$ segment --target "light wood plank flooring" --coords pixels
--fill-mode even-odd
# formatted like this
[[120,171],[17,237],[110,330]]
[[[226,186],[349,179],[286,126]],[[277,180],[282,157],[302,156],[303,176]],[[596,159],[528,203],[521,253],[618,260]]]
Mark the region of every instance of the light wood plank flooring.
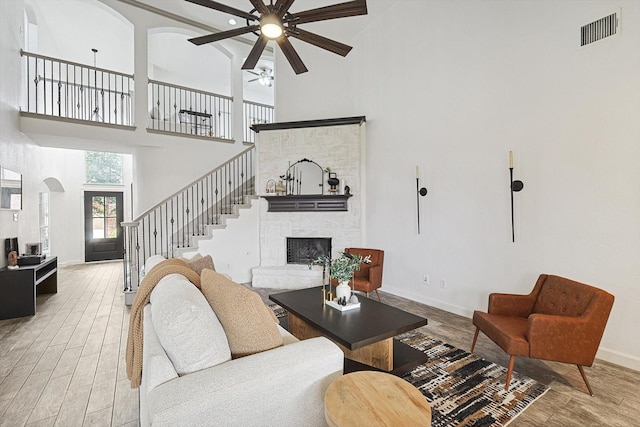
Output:
[[[58,294],[38,297],[37,316],[0,321],[0,426],[138,426],[138,390],[132,390],[127,379],[124,358],[129,312],[125,307],[122,292],[122,263],[112,262],[59,268],[58,277]],[[640,373],[601,361],[586,370],[596,397],[587,395],[577,368],[569,365],[518,358],[515,370],[550,386],[551,390],[509,425],[517,427],[542,426],[640,426]],[[429,324],[421,329],[424,333],[468,350],[472,339],[473,328],[469,319],[382,292],[383,302],[428,318]],[[481,335],[476,350],[478,355],[505,366],[509,359],[489,340]],[[268,294],[279,290],[259,289],[266,302]]]
[[60,268],[58,274],[58,294],[38,296],[36,316],[0,321],[0,426],[138,426],[138,392],[130,388],[130,382],[126,379],[125,354],[129,312],[124,306],[122,268],[122,261]]

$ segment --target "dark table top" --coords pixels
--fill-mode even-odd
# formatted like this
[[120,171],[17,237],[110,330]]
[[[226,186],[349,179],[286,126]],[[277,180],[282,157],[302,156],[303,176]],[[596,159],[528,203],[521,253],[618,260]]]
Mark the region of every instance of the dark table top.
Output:
[[351,351],[414,329],[427,324],[427,319],[401,310],[360,295],[358,297],[361,304],[360,308],[342,312],[322,303],[321,286],[269,295],[269,299],[323,332],[326,336],[341,344]]

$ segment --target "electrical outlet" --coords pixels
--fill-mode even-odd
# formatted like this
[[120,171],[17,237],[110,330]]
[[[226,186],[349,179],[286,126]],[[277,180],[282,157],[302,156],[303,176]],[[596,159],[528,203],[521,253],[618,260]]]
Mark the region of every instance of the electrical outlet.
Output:
[[443,278],[442,278],[440,282],[440,286],[443,290],[444,289],[447,287],[447,280]]
[[430,280],[429,275],[425,274],[423,276],[423,285],[429,285]]

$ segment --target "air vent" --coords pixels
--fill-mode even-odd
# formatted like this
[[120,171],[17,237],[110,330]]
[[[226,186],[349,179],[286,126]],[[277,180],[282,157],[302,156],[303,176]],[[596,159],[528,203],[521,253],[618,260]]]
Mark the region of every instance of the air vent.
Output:
[[581,46],[583,46],[616,34],[618,26],[618,20],[617,13],[615,13],[588,24],[581,27]]

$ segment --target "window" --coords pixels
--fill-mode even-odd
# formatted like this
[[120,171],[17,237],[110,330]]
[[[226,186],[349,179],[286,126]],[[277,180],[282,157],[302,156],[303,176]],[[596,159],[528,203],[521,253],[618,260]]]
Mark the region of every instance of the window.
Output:
[[85,162],[86,168],[86,182],[89,184],[123,184],[123,154],[102,152],[86,152]]
[[49,193],[45,192],[39,193],[39,214],[40,236],[40,241],[42,244],[42,253],[46,254],[50,254],[50,245],[49,222]]
[[109,239],[118,237],[117,222],[116,197],[94,196],[92,199],[92,203],[93,239],[101,239],[105,238]]

